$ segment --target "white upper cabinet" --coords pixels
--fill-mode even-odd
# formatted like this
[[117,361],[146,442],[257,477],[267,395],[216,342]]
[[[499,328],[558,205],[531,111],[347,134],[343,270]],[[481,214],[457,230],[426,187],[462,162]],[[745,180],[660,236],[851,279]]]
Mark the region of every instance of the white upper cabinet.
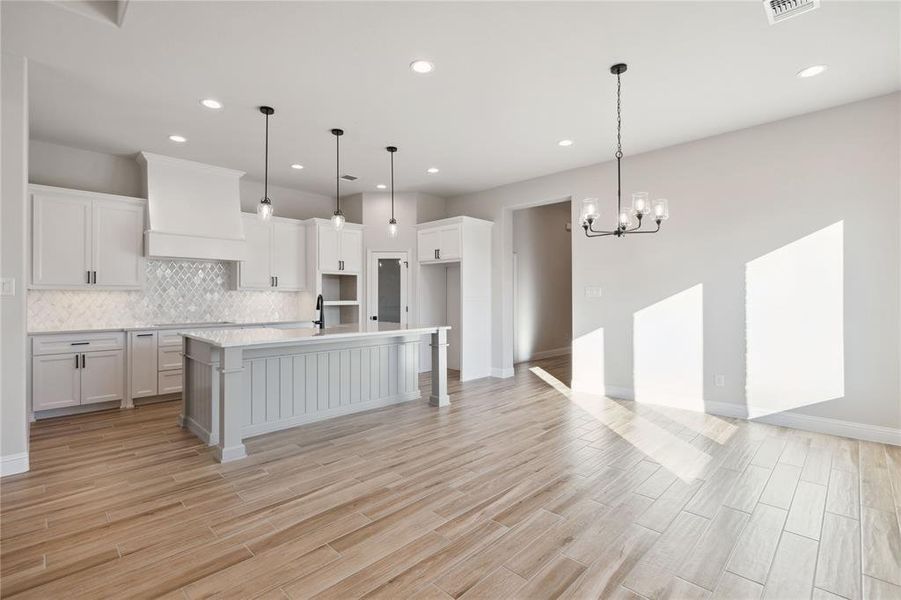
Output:
[[238,264],[238,289],[261,289],[280,291],[301,291],[306,289],[306,231],[304,222],[290,219],[274,218],[267,222],[263,222],[254,214],[244,214],[243,218],[246,243],[246,259]]
[[73,190],[33,185],[30,189],[32,208],[32,267],[31,288],[139,289],[143,286],[144,268],[142,253],[145,205],[144,200]]
[[455,261],[461,259],[461,227],[459,223],[431,226],[425,225],[418,232],[418,258],[420,262]]
[[306,286],[306,270],[305,251],[306,229],[303,223],[298,221],[274,221],[272,225],[272,270],[275,277],[278,289],[293,290],[304,290]]
[[142,206],[101,199],[95,199],[93,205],[93,245],[92,259],[95,285],[106,287],[140,288],[143,283],[143,264],[142,253],[144,222],[144,211]]
[[320,271],[327,272],[337,272],[360,273],[362,268],[362,229],[346,226],[338,232],[329,222],[317,224],[318,246],[318,266]]

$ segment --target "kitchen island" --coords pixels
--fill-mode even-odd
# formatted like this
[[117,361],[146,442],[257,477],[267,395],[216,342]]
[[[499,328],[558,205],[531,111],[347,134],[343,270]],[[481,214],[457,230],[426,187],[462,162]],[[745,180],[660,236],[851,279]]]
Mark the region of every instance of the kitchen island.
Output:
[[285,329],[263,328],[248,329],[216,328],[182,332],[184,387],[180,423],[210,445],[217,445],[216,456],[221,463],[246,457],[244,438],[298,426],[303,424],[419,398],[419,345],[423,335],[431,335],[432,381],[429,403],[435,406],[447,406],[447,326],[407,327],[386,323],[370,322],[361,325],[341,326],[323,329],[309,328]]

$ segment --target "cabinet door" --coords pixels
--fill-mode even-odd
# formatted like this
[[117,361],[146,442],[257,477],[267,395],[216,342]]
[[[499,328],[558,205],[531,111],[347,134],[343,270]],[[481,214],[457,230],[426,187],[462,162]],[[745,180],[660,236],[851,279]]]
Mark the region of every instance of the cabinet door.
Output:
[[80,370],[77,366],[80,354],[71,353],[53,355],[35,356],[32,360],[32,402],[34,411],[38,411],[70,406],[79,405],[81,400],[80,393]]
[[317,229],[318,241],[318,260],[319,270],[327,272],[334,272],[339,270],[339,251],[338,232],[333,227],[326,225],[319,225]]
[[461,255],[461,230],[457,224],[452,226],[444,227],[439,230],[439,259],[444,260],[459,259]]
[[157,385],[158,365],[157,360],[157,332],[132,332],[129,358],[131,365],[131,392],[133,398],[138,398],[154,396],[158,394]]
[[122,350],[84,353],[81,372],[81,405],[116,400],[121,400],[124,395],[124,355]]
[[33,221],[32,226],[32,283],[37,286],[73,288],[90,286],[88,279],[91,268],[91,199],[57,193],[34,192],[32,196]]
[[247,259],[240,262],[238,269],[239,273],[239,287],[243,289],[272,289],[271,268],[271,223],[261,221],[255,216],[244,217],[244,232],[246,241]]
[[163,371],[183,368],[182,346],[170,346],[168,347],[160,347],[158,353],[158,370]]
[[172,370],[170,371],[161,371],[159,374],[159,378],[158,387],[160,395],[176,393],[181,392],[183,387],[182,380],[182,370]]
[[418,258],[420,262],[436,261],[436,251],[439,247],[440,239],[440,233],[438,229],[428,229],[418,231]]
[[97,287],[136,289],[142,287],[144,278],[143,245],[144,219],[144,206],[122,201],[95,199],[93,203],[92,256],[92,269],[95,273],[95,283]]
[[343,272],[360,273],[362,268],[362,231],[355,229],[345,229],[340,232],[340,257],[343,262]]
[[272,248],[272,274],[277,277],[277,290],[296,291],[305,289],[306,274],[305,229],[302,223],[280,222],[274,222],[272,226],[273,243]]

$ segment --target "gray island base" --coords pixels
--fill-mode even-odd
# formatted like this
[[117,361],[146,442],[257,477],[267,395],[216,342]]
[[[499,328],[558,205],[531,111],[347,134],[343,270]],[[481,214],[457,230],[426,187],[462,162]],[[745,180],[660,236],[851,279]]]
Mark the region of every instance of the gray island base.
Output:
[[208,329],[182,332],[184,380],[182,411],[178,422],[208,444],[217,446],[216,457],[222,463],[246,457],[243,439],[304,424],[420,398],[419,381],[419,346],[423,335],[431,335],[431,392],[428,400],[432,406],[448,406],[447,378],[447,326],[421,327],[402,327],[392,324],[373,322],[367,324],[320,329]]

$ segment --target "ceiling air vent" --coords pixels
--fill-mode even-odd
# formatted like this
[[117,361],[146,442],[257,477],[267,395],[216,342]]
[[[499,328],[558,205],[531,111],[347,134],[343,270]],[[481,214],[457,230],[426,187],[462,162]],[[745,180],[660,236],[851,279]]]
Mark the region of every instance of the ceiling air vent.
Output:
[[358,179],[358,177],[347,174],[345,174],[340,177],[341,181],[342,180],[350,182],[354,181]]
[[764,6],[770,24],[772,25],[813,10],[819,8],[820,0],[764,0]]

